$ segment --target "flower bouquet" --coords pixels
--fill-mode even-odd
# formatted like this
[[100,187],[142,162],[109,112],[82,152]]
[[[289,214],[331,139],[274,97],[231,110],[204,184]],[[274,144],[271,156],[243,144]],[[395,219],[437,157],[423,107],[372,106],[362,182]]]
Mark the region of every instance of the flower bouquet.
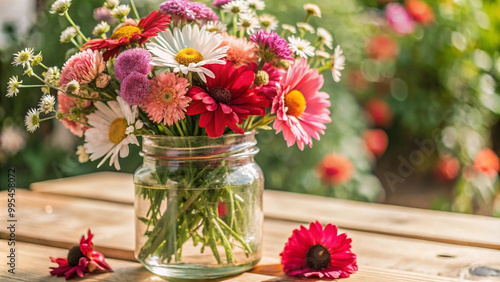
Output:
[[118,0],[108,0],[93,13],[98,22],[92,32],[94,39],[85,36],[69,15],[71,0],[56,0],[51,7],[51,12],[65,17],[71,25],[61,33],[61,42],[73,44],[76,51],[61,68],[45,66],[41,53],[35,54],[33,48],[26,48],[15,55],[13,64],[23,66],[26,75],[41,81],[41,85],[26,85],[15,76],[9,82],[7,96],[16,96],[22,87],[40,87],[43,94],[38,108],[29,109],[25,119],[27,131],[34,132],[42,120],[59,119],[74,134],[84,139],[84,144],[78,147],[77,154],[81,162],[100,160],[98,168],[109,160],[109,165],[120,169],[119,158],[128,157],[130,145],[140,145],[137,136],[142,136],[144,164],[134,174],[136,189],[136,258],[153,272],[166,277],[201,278],[225,276],[246,270],[257,263],[261,254],[262,197],[263,181],[262,172],[252,157],[258,152],[253,134],[259,129],[272,129],[282,132],[288,146],[296,144],[302,150],[320,138],[330,121],[329,94],[319,91],[323,85],[322,71],[331,69],[334,80],[338,81],[345,59],[338,45],[331,54],[326,51],[333,48],[332,35],[320,27],[314,36],[308,22],[311,16],[321,16],[320,8],[311,4],[304,5],[306,19],[295,26],[283,24],[280,36],[274,30],[278,28],[276,17],[261,13],[265,6],[262,0],[217,0],[213,2],[214,10],[203,4],[184,0],[168,0],[146,16],[141,18],[132,0],[129,5],[120,4]]

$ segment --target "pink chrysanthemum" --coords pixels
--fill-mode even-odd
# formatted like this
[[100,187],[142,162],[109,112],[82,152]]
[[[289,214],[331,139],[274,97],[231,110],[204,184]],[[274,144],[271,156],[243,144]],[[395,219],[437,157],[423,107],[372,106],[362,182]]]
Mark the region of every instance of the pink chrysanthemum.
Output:
[[157,123],[162,123],[166,125],[172,125],[185,117],[185,113],[191,99],[190,97],[186,96],[187,90],[188,92],[189,83],[187,79],[179,77],[173,73],[164,73],[154,77],[150,82],[151,87],[141,107],[148,115],[151,120]]
[[137,72],[133,72],[125,77],[120,86],[120,96],[130,105],[139,105],[143,103],[148,93],[150,84],[147,75]]
[[[71,114],[71,109],[78,106],[80,100],[81,104],[80,107],[83,109],[89,108],[91,106],[91,102],[88,100],[83,100],[68,96],[61,92],[58,92],[58,112],[67,115]],[[81,123],[87,123],[86,117],[82,114],[77,121],[73,120],[70,120],[65,117],[61,121],[65,127],[69,129],[73,134],[79,137],[82,137],[84,132],[89,128]]]
[[212,5],[219,8],[228,3],[233,1],[235,0],[214,0],[212,3]]
[[159,5],[159,9],[161,13],[166,14],[172,16],[173,21],[177,23],[184,23],[189,20],[194,21],[200,21],[204,22],[209,21],[218,21],[218,17],[214,11],[203,3],[193,2],[186,0],[168,0]]
[[110,10],[104,7],[99,7],[94,10],[93,15],[94,19],[98,22],[106,22],[111,25],[115,24],[117,21],[117,19],[112,16]]
[[75,79],[79,84],[87,84],[91,82],[96,78],[98,74],[103,72],[106,66],[101,53],[98,51],[94,51],[87,49],[83,51],[76,54],[69,58],[64,65],[61,72],[60,84],[63,89],[66,84]]
[[123,52],[117,57],[114,67],[115,74],[117,79],[121,81],[132,72],[137,72],[146,75],[150,73],[153,67],[150,64],[152,57],[151,53],[144,49],[140,48],[133,48],[135,49],[130,49]]
[[397,3],[391,3],[386,6],[385,14],[386,12],[386,17],[389,23],[394,30],[399,33],[404,35],[412,33],[415,29],[415,23],[411,16],[401,4]]
[[260,29],[255,33],[249,36],[250,40],[257,44],[258,48],[259,48],[258,55],[262,58],[268,62],[273,60],[277,58],[281,59],[290,60],[294,60],[291,56],[292,52],[289,47],[289,45],[285,39],[281,37],[273,31],[269,32]]
[[351,250],[351,240],[345,233],[339,234],[337,226],[329,224],[324,227],[317,221],[310,223],[309,229],[303,226],[294,230],[292,235],[288,240],[282,253],[280,254],[284,272],[288,275],[300,277],[314,277],[335,279],[348,277],[358,269],[356,261],[356,256]]
[[330,106],[329,95],[324,92],[318,92],[323,85],[324,81],[323,76],[318,73],[316,69],[310,69],[306,59],[294,62],[280,82],[281,87],[273,100],[272,113],[276,115],[276,119],[273,124],[276,133],[283,131],[283,136],[290,148],[296,141],[300,150],[304,150],[304,143],[312,147],[312,138],[319,140],[320,134],[324,134],[326,128],[325,124],[331,122],[329,107]]
[[76,275],[82,277],[86,274],[96,270],[105,271],[112,271],[111,267],[106,262],[103,254],[93,250],[93,245],[92,241],[93,235],[89,229],[87,240],[83,235],[79,244],[70,249],[67,258],[56,258],[50,257],[51,261],[57,263],[59,267],[49,267],[52,269],[50,274],[56,276],[64,276],[67,280]]
[[257,50],[254,44],[248,41],[245,37],[241,38],[236,37],[231,35],[224,34],[224,40],[221,46],[229,46],[226,59],[233,62],[234,67],[238,68],[242,66],[247,66],[251,63],[256,62],[256,58],[255,54]]

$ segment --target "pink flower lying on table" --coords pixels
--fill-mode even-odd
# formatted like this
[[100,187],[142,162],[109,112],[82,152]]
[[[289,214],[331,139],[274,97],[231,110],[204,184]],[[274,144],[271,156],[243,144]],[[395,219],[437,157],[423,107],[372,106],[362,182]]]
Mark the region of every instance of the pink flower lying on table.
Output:
[[351,240],[345,233],[339,234],[336,225],[329,224],[324,227],[318,221],[310,223],[309,229],[303,226],[294,230],[292,235],[288,240],[282,253],[280,254],[284,272],[291,276],[328,278],[333,279],[350,277],[348,276],[358,270],[356,260],[356,256],[351,250]]
[[67,280],[73,277],[75,274],[82,278],[87,273],[97,270],[108,271],[112,271],[111,267],[106,262],[103,254],[93,250],[93,245],[92,241],[93,235],[89,229],[87,239],[85,239],[83,235],[79,244],[71,248],[68,254],[67,258],[56,258],[50,257],[52,262],[58,263],[59,267],[49,267],[52,269],[50,274],[56,276],[64,276]]

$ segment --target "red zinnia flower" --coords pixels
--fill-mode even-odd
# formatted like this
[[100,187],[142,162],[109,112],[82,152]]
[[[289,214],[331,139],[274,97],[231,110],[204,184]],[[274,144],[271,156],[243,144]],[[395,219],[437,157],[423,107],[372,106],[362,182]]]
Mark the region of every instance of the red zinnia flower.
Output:
[[303,226],[294,230],[292,235],[288,240],[282,253],[280,254],[284,272],[289,276],[310,277],[316,276],[320,278],[326,277],[332,279],[350,277],[348,276],[358,270],[356,260],[356,256],[351,250],[351,244],[352,240],[344,233],[338,234],[337,226],[329,224],[324,227],[317,221],[310,223],[309,229]]
[[384,128],[390,126],[392,122],[393,114],[391,107],[383,100],[375,98],[371,98],[365,105],[365,109],[368,113],[374,125]]
[[377,157],[379,157],[383,155],[387,148],[388,144],[388,137],[384,130],[378,129],[369,129],[371,130],[366,130],[363,134],[364,141],[366,146],[371,153]]
[[485,172],[487,174],[491,177],[497,174],[500,168],[500,164],[498,156],[491,149],[487,148],[485,148],[480,151],[476,156],[474,160],[474,164],[475,168],[479,171]]
[[426,24],[430,23],[434,21],[434,15],[433,11],[429,6],[428,4],[422,1],[418,0],[407,0],[405,4],[407,10],[412,17],[417,21],[421,23]]
[[319,177],[323,182],[327,186],[339,185],[346,182],[350,180],[353,172],[354,168],[351,161],[346,157],[339,154],[331,153],[325,156],[318,164],[316,168]]
[[65,276],[66,280],[72,278],[75,274],[82,278],[87,273],[97,270],[112,271],[109,265],[105,262],[104,257],[101,253],[93,250],[93,245],[92,241],[93,235],[89,229],[87,239],[82,236],[79,246],[78,245],[71,248],[68,254],[67,258],[56,258],[50,257],[51,261],[58,263],[59,267],[49,267],[52,269],[50,274],[56,276]]
[[214,73],[215,78],[207,77],[207,90],[197,86],[193,86],[187,93],[193,101],[187,109],[187,115],[194,115],[201,114],[199,122],[199,127],[204,127],[209,137],[218,137],[223,135],[226,126],[238,133],[243,134],[245,131],[236,124],[242,124],[245,119],[250,115],[265,115],[265,108],[270,105],[263,96],[258,95],[257,91],[250,89],[254,80],[254,74],[248,67],[243,66],[236,69],[229,60],[225,65],[208,65],[205,67]]
[[170,23],[171,17],[153,10],[146,18],[142,18],[137,25],[134,21],[127,21],[122,25],[115,29],[113,33],[109,39],[94,39],[84,44],[84,48],[89,48],[92,50],[106,49],[103,55],[104,61],[118,54],[122,46],[126,46],[134,42],[141,44],[145,43],[150,37],[156,36],[158,32],[164,31]]
[[440,157],[434,169],[434,173],[436,177],[444,182],[450,182],[454,180],[457,176],[460,171],[460,164],[457,158],[447,155]]

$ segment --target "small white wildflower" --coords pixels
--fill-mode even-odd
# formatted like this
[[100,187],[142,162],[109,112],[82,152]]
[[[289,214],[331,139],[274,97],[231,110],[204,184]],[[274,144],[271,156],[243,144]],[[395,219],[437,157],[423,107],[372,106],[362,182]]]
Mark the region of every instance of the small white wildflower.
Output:
[[315,49],[311,44],[310,42],[304,39],[299,38],[292,35],[293,36],[288,37],[289,45],[290,49],[297,55],[303,58],[306,58],[314,56],[314,53]]
[[250,12],[250,9],[247,2],[243,0],[236,0],[223,5],[222,7],[224,11],[225,12],[237,15],[240,14],[246,14]]
[[282,24],[282,29],[291,33],[294,34],[296,33],[296,28],[294,26],[286,24]]
[[103,8],[104,7],[108,9],[112,9],[116,8],[119,4],[119,0],[105,0],[107,1],[103,4]]
[[43,95],[39,103],[39,111],[43,113],[47,114],[54,111],[55,101],[55,97],[51,95]]
[[309,24],[302,22],[298,22],[297,25],[299,29],[304,30],[309,33],[314,34],[315,32],[314,26],[313,28],[310,24]]
[[64,15],[64,13],[68,10],[71,5],[71,0],[56,0],[52,5],[50,9],[50,13],[54,14],[56,13],[60,15]]
[[44,77],[44,82],[51,85],[58,87],[61,74],[59,68],[57,67],[49,67],[46,72],[42,73],[42,74]]
[[46,86],[41,87],[41,92],[42,90],[43,95],[49,95],[50,93],[51,88],[49,86],[45,85]]
[[346,59],[339,45],[337,45],[334,51],[334,53],[332,57],[332,76],[334,80],[334,81],[339,82],[341,77],[341,73],[340,71],[344,69]]
[[265,6],[266,6],[264,1],[260,0],[248,0],[245,2],[247,2],[249,9],[253,10],[251,11],[264,10]]
[[309,14],[312,15],[317,16],[321,18],[321,12],[320,8],[316,5],[311,3],[307,3],[303,5],[304,10],[306,11],[309,16]]
[[333,38],[331,34],[325,29],[321,27],[320,26],[317,30],[317,35],[322,43],[324,43],[328,48],[332,49],[333,47]]
[[66,88],[65,89],[66,93],[75,95],[78,94],[79,90],[80,90],[80,86],[78,82],[75,80],[73,80],[66,84]]
[[33,70],[31,66],[28,66],[24,72],[24,74],[30,77],[33,75]]
[[254,14],[247,13],[245,14],[240,14],[239,20],[237,24],[237,26],[239,30],[243,30],[247,32],[247,34],[251,34],[255,32],[256,30],[260,28],[259,20],[258,19]]
[[38,54],[32,57],[31,66],[35,66],[40,64],[41,63],[43,59],[42,54],[42,52],[39,52]]
[[86,163],[89,159],[89,155],[86,151],[84,146],[82,145],[78,145],[77,148],[76,154],[78,157],[78,161],[81,163]]
[[268,14],[264,14],[260,16],[259,21],[260,19],[260,24],[262,28],[263,29],[268,32],[272,31],[276,29],[278,25],[278,20],[272,15]]
[[25,123],[27,130],[28,131],[32,133],[33,132],[38,128],[40,124],[39,112],[37,109],[31,108],[33,109],[30,109],[25,117]]
[[210,32],[222,33],[223,32],[227,31],[227,25],[224,24],[224,23],[217,21],[218,22],[210,21],[206,23],[206,30]]
[[327,52],[320,50],[316,50],[315,53],[316,57],[317,57],[321,60],[329,59],[330,58],[330,54]]
[[19,81],[17,76],[13,76],[9,79],[6,97],[11,98],[9,97],[16,96],[19,92],[19,85],[24,81]]
[[115,18],[121,20],[125,19],[129,14],[131,10],[130,6],[125,4],[122,4],[111,10],[111,15]]
[[25,48],[25,49],[14,54],[14,56],[15,56],[13,61],[12,64],[16,66],[21,65],[26,68],[28,68],[30,64],[30,61],[33,60],[33,55],[34,49],[32,48]]
[[7,126],[9,127],[4,127],[0,136],[1,149],[10,155],[14,155],[26,146],[26,138],[25,133],[17,128],[12,126]]
[[62,43],[66,43],[71,42],[71,41],[77,34],[77,30],[72,26],[70,26],[63,30],[60,36],[60,42]]
[[99,37],[102,35],[107,33],[110,29],[110,27],[108,23],[103,21],[101,22],[95,26],[92,32],[92,34]]

